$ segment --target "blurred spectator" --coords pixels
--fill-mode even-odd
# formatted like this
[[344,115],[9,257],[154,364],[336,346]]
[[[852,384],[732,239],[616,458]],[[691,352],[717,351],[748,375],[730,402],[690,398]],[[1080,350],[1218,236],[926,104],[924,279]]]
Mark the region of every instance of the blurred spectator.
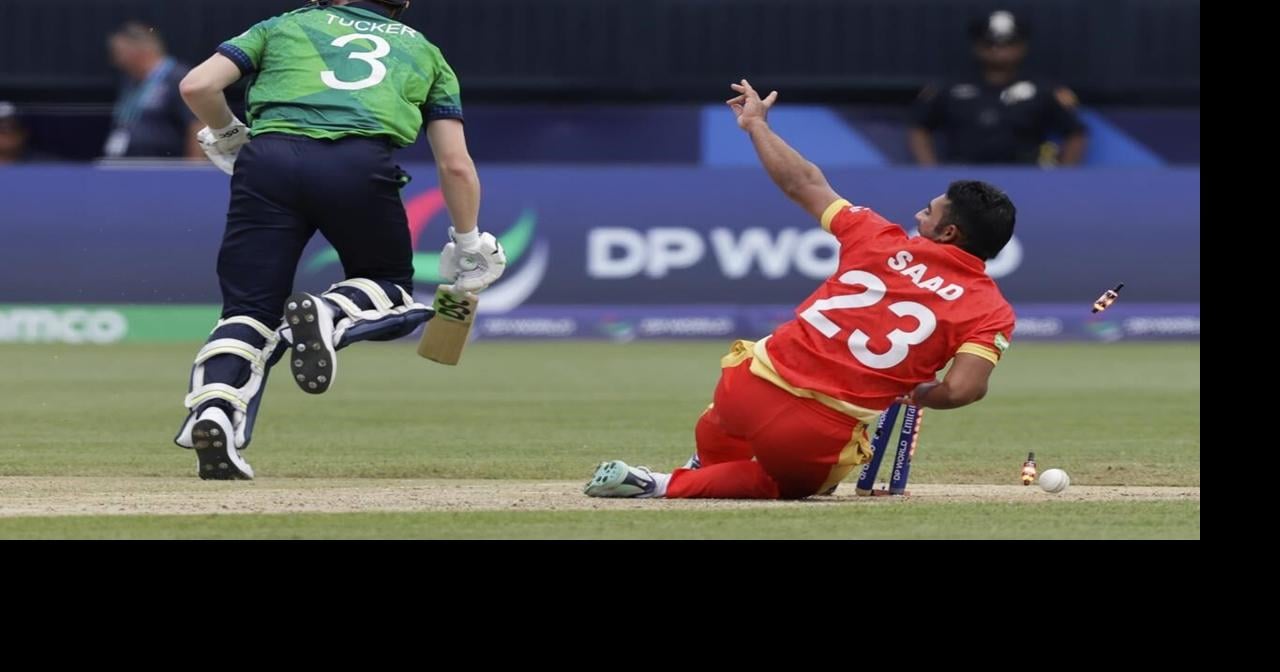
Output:
[[16,108],[9,102],[0,102],[0,165],[16,163],[23,161],[25,156],[27,134],[16,114]]
[[[1020,78],[1020,68],[1027,54],[1028,30],[1009,11],[996,11],[970,25],[974,54],[982,70],[978,77],[927,86],[921,93],[914,111],[913,126],[909,131],[909,146],[916,161],[923,165],[934,165],[940,162],[932,132],[939,131],[945,140],[943,162],[973,164],[994,163],[1056,165],[1076,165],[1083,159],[1087,132],[1076,111],[1078,100],[1069,89],[1040,79]],[[1049,139],[1054,135],[1064,138],[1059,152]]]
[[112,62],[126,77],[113,111],[113,128],[104,147],[106,157],[137,157],[204,158],[195,135],[203,127],[189,110],[179,94],[178,85],[189,69],[166,55],[165,45],[155,29],[137,22],[127,23],[109,37],[109,48]]
[[0,101],[0,165],[29,162],[54,161],[57,157],[32,150],[28,144],[28,133],[15,106],[8,102]]

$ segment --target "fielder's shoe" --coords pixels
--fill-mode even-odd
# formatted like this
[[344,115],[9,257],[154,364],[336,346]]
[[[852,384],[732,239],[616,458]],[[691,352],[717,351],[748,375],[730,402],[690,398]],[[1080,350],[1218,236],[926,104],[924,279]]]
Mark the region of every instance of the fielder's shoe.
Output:
[[336,375],[337,361],[333,338],[333,310],[324,299],[306,293],[295,293],[286,300],[285,309],[286,327],[291,330],[292,346],[287,357],[290,362],[293,379],[304,392],[318,394],[325,392],[332,385]]
[[251,480],[255,477],[253,469],[239,454],[235,446],[234,430],[230,420],[222,409],[215,406],[204,409],[192,429],[192,442],[197,455],[197,473],[202,480]]
[[695,452],[682,467],[684,469],[696,470],[701,468],[702,464],[698,454],[695,450]]
[[655,473],[646,467],[631,467],[619,460],[600,463],[591,481],[583,488],[586,496],[614,498],[651,498],[664,496],[670,475]]

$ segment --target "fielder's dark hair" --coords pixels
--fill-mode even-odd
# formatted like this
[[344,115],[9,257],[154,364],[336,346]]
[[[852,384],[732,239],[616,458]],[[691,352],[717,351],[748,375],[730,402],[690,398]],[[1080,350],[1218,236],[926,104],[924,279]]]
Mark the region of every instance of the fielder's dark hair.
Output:
[[961,239],[957,244],[963,249],[985,260],[993,258],[1002,250],[1012,237],[1016,218],[1016,207],[1005,193],[989,183],[972,180],[963,180],[950,183],[946,193],[949,203],[940,225],[955,225],[961,233]]

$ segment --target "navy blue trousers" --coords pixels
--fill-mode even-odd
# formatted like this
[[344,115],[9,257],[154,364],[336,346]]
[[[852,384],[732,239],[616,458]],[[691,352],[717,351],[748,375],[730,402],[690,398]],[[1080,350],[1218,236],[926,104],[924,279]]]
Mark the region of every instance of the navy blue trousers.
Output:
[[282,318],[284,301],[293,290],[294,277],[303,249],[318,230],[337,250],[347,278],[357,277],[394,283],[412,293],[412,243],[400,191],[408,176],[392,161],[392,146],[384,140],[351,137],[332,142],[276,133],[255,137],[239,154],[231,184],[231,200],[217,268],[223,299],[223,318],[246,314],[274,328]]

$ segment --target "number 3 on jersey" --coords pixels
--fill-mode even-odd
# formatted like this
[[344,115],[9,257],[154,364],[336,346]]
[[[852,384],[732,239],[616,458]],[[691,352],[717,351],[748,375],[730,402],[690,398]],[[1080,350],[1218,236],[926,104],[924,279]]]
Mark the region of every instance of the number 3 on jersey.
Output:
[[388,56],[391,52],[391,45],[384,39],[375,35],[355,33],[339,37],[332,42],[331,46],[342,48],[356,40],[366,40],[373,43],[374,51],[357,51],[349,54],[348,59],[365,61],[371,68],[371,74],[366,78],[356,81],[345,81],[337,78],[336,73],[331,70],[320,72],[322,82],[330,88],[347,91],[354,91],[372,87],[382,82],[388,74],[388,68],[379,59]]
[[[885,336],[892,345],[885,353],[874,353],[867,346],[871,336],[859,329],[853,330],[847,341],[850,352],[859,362],[872,369],[889,369],[905,360],[911,346],[923,343],[936,330],[937,320],[933,312],[921,304],[909,301],[891,303],[887,309],[900,317],[914,317],[919,323],[915,330],[905,331],[897,328]],[[801,313],[801,317],[828,338],[835,338],[841,329],[823,311],[858,309],[875,305],[886,295],[887,287],[879,277],[865,271],[853,270],[840,275],[839,281],[846,285],[860,285],[866,288],[864,292],[836,296],[818,301]]]

